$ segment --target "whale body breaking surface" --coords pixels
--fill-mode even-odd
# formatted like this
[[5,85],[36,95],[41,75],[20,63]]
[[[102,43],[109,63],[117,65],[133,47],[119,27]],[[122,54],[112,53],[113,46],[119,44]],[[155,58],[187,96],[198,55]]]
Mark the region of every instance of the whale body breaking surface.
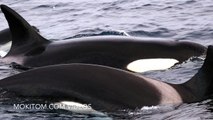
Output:
[[0,59],[6,62],[15,62],[21,65],[29,67],[35,67],[34,69],[0,80],[0,87],[19,96],[30,97],[46,97],[55,98],[59,100],[74,100],[82,103],[89,104],[96,108],[102,108],[109,110],[127,108],[131,108],[133,109],[139,107],[166,104],[175,104],[196,102],[208,98],[213,92],[213,74],[213,46],[209,46],[207,50],[207,55],[203,65],[197,73],[190,79],[186,82],[181,84],[172,84],[151,79],[125,70],[127,65],[131,62],[140,59],[148,59],[157,58],[158,61],[173,60],[172,64],[186,60],[192,56],[198,56],[204,54],[206,51],[206,47],[196,43],[183,41],[166,41],[144,40],[135,37],[105,36],[78,38],[70,40],[58,41],[53,42],[44,38],[35,31],[29,23],[13,10],[5,5],[1,5],[1,8],[8,22],[11,34],[12,44],[8,53]]

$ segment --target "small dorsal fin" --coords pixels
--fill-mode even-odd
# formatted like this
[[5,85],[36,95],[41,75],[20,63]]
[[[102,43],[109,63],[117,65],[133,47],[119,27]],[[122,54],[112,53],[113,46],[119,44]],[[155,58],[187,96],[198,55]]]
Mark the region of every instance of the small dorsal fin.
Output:
[[[5,16],[8,22],[11,33],[12,41],[12,46],[8,54],[12,52],[13,54],[17,53],[15,54],[26,52],[26,50],[35,46],[35,47],[38,46],[43,43],[48,42],[48,40],[47,40],[37,33],[33,27],[23,18],[17,13],[13,10],[7,6],[5,5],[0,5],[1,9]],[[17,50],[18,49],[20,50]]]

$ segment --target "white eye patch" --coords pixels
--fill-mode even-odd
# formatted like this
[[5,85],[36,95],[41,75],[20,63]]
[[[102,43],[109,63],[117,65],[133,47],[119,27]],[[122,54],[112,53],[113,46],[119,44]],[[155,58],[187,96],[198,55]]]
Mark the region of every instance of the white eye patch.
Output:
[[71,101],[62,101],[60,102],[54,103],[53,106],[54,108],[54,106],[59,109],[62,109],[74,112],[74,113],[87,114],[91,114],[97,116],[107,116],[103,113],[95,110],[89,105],[83,104],[77,102]]

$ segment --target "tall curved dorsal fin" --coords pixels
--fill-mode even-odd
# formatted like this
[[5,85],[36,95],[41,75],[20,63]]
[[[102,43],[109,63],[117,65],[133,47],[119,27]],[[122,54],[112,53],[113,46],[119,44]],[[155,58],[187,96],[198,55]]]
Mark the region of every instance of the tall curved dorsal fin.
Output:
[[202,66],[199,70],[190,80],[183,84],[184,86],[185,84],[186,88],[191,89],[196,96],[200,99],[206,99],[206,97],[208,97],[213,94],[213,47],[211,44],[209,47],[208,45],[207,54],[205,60]]
[[26,50],[28,50],[34,47],[38,46],[43,43],[48,42],[48,40],[47,40],[37,33],[35,30],[26,20],[13,10],[7,6],[5,5],[0,5],[1,9],[5,16],[8,22],[11,33],[12,39],[12,46],[8,54],[12,53],[15,54],[26,52]]

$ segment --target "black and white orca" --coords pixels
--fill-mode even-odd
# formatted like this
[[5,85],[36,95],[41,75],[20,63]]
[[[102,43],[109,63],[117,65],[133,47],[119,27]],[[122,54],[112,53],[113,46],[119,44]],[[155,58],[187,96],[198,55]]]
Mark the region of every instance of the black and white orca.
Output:
[[54,65],[37,68],[28,71],[0,80],[0,88],[16,94],[17,95],[27,97],[45,97],[54,98],[57,100],[63,100],[74,101],[79,102],[85,104],[91,104],[92,107],[97,109],[98,108],[107,110],[111,110],[128,108],[133,109],[138,107],[158,105],[177,104],[184,103],[188,103],[200,101],[205,99],[212,95],[213,91],[213,46],[209,46],[208,49],[206,58],[203,65],[200,69],[191,79],[184,83],[180,84],[172,84],[144,77],[138,74],[115,68],[105,66],[90,64],[86,64],[78,63],[74,64]]
[[[146,40],[142,39],[142,38],[126,36],[98,36],[78,38],[66,40],[52,41],[48,40],[43,37],[25,20],[17,13],[13,10],[5,5],[1,5],[1,9],[5,16],[8,22],[11,35],[12,43],[11,47],[9,51],[1,60],[9,63],[14,62],[20,65],[27,67],[37,67],[49,65],[71,63],[79,63],[96,64],[108,66],[122,69],[126,69],[128,64],[136,60],[141,59],[150,59],[154,58],[161,59],[173,59],[178,62],[182,62],[193,56],[198,56],[204,54],[206,50],[206,47],[196,43],[184,41],[172,41]],[[1,40],[1,34],[0,36],[0,42]]]

